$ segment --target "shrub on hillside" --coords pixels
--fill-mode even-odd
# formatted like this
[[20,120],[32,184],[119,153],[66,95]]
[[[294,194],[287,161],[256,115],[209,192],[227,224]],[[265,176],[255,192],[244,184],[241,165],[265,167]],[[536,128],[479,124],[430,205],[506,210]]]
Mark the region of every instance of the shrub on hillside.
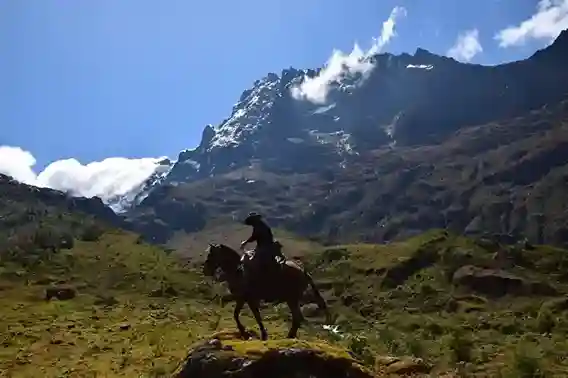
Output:
[[95,223],[90,223],[84,227],[81,236],[81,240],[91,242],[98,241],[100,238],[104,233],[104,228],[101,226]]

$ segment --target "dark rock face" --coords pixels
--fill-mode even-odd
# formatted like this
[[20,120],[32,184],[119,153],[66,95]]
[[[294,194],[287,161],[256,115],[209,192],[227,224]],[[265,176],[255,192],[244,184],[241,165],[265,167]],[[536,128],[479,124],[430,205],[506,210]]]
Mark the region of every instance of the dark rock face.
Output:
[[506,295],[547,295],[552,296],[558,294],[555,288],[543,282],[536,282],[530,281],[503,270],[493,269],[486,269],[474,266],[468,265],[462,267],[455,272],[453,276],[453,281],[455,285],[466,287],[475,292],[494,297],[500,297]]
[[128,227],[142,234],[145,240],[150,242],[162,244],[168,241],[174,232],[182,230],[189,233],[201,230],[206,225],[207,213],[205,206],[199,203],[173,198],[169,194],[170,187],[164,186],[162,187],[157,187],[148,200],[129,212]]

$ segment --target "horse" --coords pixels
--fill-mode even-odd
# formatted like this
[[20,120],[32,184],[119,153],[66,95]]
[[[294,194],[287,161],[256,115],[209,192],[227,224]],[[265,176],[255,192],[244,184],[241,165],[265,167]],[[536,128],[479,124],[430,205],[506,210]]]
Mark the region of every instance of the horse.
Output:
[[233,315],[239,332],[245,340],[248,336],[246,330],[239,318],[240,313],[246,303],[249,306],[259,327],[262,340],[268,340],[268,334],[263,324],[259,308],[262,301],[269,303],[287,303],[292,315],[292,324],[287,336],[289,338],[296,338],[297,332],[304,319],[300,307],[300,301],[307,286],[311,287],[319,309],[325,312],[327,321],[330,322],[330,315],[326,303],[308,272],[298,263],[288,260],[280,263],[278,275],[272,284],[246,285],[246,275],[247,264],[252,260],[248,252],[242,256],[237,252],[226,245],[210,243],[206,251],[207,257],[203,267],[203,273],[207,276],[214,276],[219,268],[222,273],[222,280],[227,282],[232,299],[236,302]]

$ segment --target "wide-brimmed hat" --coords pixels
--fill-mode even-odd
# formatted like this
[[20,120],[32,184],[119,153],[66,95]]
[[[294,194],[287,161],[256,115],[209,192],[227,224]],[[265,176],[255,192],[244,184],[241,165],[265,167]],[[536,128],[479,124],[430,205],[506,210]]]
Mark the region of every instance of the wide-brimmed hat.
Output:
[[255,212],[252,212],[248,214],[244,221],[244,224],[248,225],[253,221],[255,220],[259,220],[263,217],[261,215]]

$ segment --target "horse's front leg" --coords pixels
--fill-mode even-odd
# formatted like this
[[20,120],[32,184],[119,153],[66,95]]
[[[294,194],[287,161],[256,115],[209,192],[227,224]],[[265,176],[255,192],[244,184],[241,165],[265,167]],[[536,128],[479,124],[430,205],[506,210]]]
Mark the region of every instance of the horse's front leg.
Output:
[[301,311],[299,301],[296,300],[286,301],[291,311],[292,315],[292,325],[290,329],[287,338],[296,338],[297,332],[301,324],[304,319]]
[[238,300],[237,298],[236,304],[234,310],[234,319],[241,335],[241,337],[246,338],[244,339],[248,338],[248,333],[247,335],[246,329],[240,321],[239,317],[245,303],[245,301],[239,298]]
[[268,335],[266,330],[263,325],[259,308],[260,304],[258,301],[250,301],[248,302],[249,308],[250,308],[259,327],[261,334],[261,338],[262,340],[266,340],[268,339]]

